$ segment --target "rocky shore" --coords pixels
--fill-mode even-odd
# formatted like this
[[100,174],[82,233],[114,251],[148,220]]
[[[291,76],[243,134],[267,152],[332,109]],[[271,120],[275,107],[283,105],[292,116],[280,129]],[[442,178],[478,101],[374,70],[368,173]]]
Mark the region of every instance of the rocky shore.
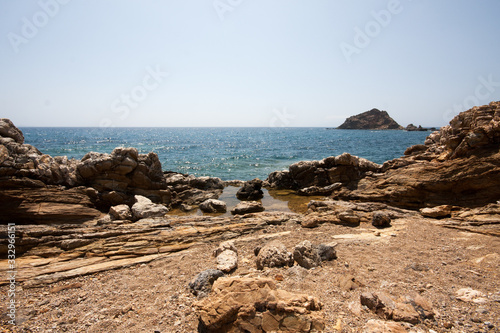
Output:
[[[15,332],[99,332],[122,331],[183,332],[496,332],[500,326],[500,101],[459,113],[447,126],[429,135],[425,143],[408,148],[403,157],[379,164],[346,153],[316,161],[303,161],[290,165],[289,170],[272,172],[266,180],[224,182],[220,179],[164,172],[155,153],[139,154],[135,148],[116,148],[111,154],[89,153],[79,161],[45,155],[24,141],[23,134],[7,119],[0,119],[0,200],[2,227],[0,231],[0,296],[0,325]],[[306,213],[267,212],[261,201],[262,188],[293,191],[299,196],[312,196]],[[15,223],[16,277],[16,326],[8,324],[9,277],[7,223]],[[241,202],[228,215],[225,202],[218,199],[226,185],[240,186],[236,196]],[[173,216],[168,210],[190,211],[198,207],[209,215]]]

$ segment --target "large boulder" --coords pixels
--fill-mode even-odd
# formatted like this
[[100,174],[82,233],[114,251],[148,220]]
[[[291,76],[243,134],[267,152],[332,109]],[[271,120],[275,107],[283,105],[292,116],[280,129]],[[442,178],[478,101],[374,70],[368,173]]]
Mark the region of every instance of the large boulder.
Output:
[[232,277],[219,279],[214,283],[212,294],[207,298],[194,304],[199,316],[199,332],[213,333],[220,332],[324,332],[324,321],[321,313],[322,305],[317,298],[302,294],[298,294],[278,289],[272,279],[260,278],[248,278]]
[[19,144],[23,144],[24,142],[24,137],[21,131],[14,125],[10,119],[2,118],[0,118],[0,135],[1,137],[10,138],[14,139],[15,142]]
[[237,191],[236,196],[239,200],[258,200],[262,198],[263,198],[263,191],[261,190],[263,182],[259,179],[253,179],[253,180],[245,182],[243,186]]
[[213,199],[209,199],[200,203],[199,207],[203,212],[212,213],[224,213],[227,211],[227,207],[225,202],[220,200]]
[[241,215],[251,213],[261,212],[265,210],[261,202],[253,201],[245,201],[237,204],[236,207],[231,210],[232,215]]

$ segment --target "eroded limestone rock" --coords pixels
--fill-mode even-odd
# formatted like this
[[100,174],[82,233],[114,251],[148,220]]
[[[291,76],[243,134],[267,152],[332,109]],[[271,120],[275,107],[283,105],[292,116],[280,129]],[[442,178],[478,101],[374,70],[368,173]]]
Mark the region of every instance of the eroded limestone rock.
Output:
[[241,331],[256,332],[320,332],[324,330],[324,322],[321,312],[322,305],[319,300],[313,297],[277,289],[275,284],[272,280],[264,278],[243,278],[234,277],[230,278],[220,278],[214,284],[210,297],[195,303],[199,316],[199,331],[208,333],[223,332],[237,332]]

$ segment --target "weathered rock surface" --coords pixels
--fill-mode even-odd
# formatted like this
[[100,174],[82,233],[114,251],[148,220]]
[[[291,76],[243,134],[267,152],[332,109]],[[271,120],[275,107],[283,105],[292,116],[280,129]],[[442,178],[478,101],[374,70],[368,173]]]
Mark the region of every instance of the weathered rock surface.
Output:
[[293,266],[294,261],[293,254],[287,250],[283,244],[278,241],[272,241],[262,247],[258,253],[256,263],[258,269],[262,269],[265,267],[276,267]]
[[381,166],[368,160],[345,153],[341,155],[329,157],[319,161],[302,161],[290,165],[289,170],[272,172],[267,179],[265,183],[271,187],[298,190],[298,194],[307,195],[328,195],[343,187],[347,187],[354,188],[359,180],[370,174],[381,171]]
[[200,273],[189,283],[189,287],[195,296],[202,298],[208,296],[212,288],[212,286],[217,279],[224,276],[224,272],[220,270],[213,269],[209,269]]
[[199,331],[208,333],[223,332],[319,332],[324,330],[324,321],[320,312],[322,305],[317,298],[301,294],[297,294],[277,289],[275,284],[272,280],[263,278],[243,278],[233,277],[231,278],[220,278],[214,284],[212,294],[207,298],[194,304],[199,314]]
[[347,118],[343,124],[338,127],[338,129],[361,129],[368,130],[366,129],[377,130],[402,129],[402,127],[395,121],[389,115],[386,111],[381,111],[377,109],[372,109],[372,110]]
[[30,223],[30,219],[42,223],[61,223],[57,221],[65,214],[68,221],[81,221],[90,220],[98,215],[98,210],[107,213],[110,207],[122,204],[133,205],[135,195],[145,196],[154,202],[167,205],[198,204],[207,199],[217,199],[224,187],[224,182],[218,178],[189,176],[170,172],[163,173],[158,157],[155,153],[141,154],[134,148],[115,148],[111,154],[89,152],[80,161],[62,156],[53,157],[43,154],[33,146],[24,143],[22,132],[8,119],[0,119],[0,208],[4,208],[2,218],[19,223]]
[[372,225],[376,227],[382,228],[389,227],[391,224],[391,219],[389,215],[385,213],[381,212],[376,212],[373,214],[372,221]]
[[364,328],[363,333],[406,333],[408,332],[402,324],[394,322],[375,319],[370,319],[366,324]]
[[209,199],[204,201],[199,205],[200,210],[204,212],[211,213],[223,213],[227,211],[227,208],[226,203],[220,200],[213,199]]
[[217,261],[217,269],[227,273],[232,271],[238,267],[238,256],[236,252],[231,250],[225,250],[219,254],[216,259]]
[[432,304],[419,295],[415,297],[407,297],[404,302],[395,301],[391,296],[383,292],[363,292],[360,297],[361,304],[366,306],[375,313],[384,319],[407,322],[412,324],[416,324],[423,320],[433,318],[435,314]]
[[330,261],[338,258],[337,257],[337,256],[335,248],[336,244],[331,245],[329,244],[319,244],[317,247],[318,253],[320,257],[321,261]]
[[261,190],[263,182],[262,180],[258,179],[253,179],[253,180],[245,182],[243,186],[237,191],[236,196],[239,200],[250,200],[254,201],[263,198],[263,191]]
[[424,208],[420,209],[420,211],[421,215],[425,217],[438,218],[443,218],[449,216],[451,216],[451,212],[453,207],[450,205],[440,205],[442,206],[438,206],[430,208]]
[[217,269],[227,273],[232,271],[238,267],[238,257],[237,250],[234,244],[234,241],[226,241],[222,242],[216,250],[214,250],[214,256],[216,257],[217,265]]
[[132,217],[132,212],[129,206],[124,204],[120,205],[110,207],[109,214],[112,219],[119,220],[131,220],[133,216]]
[[308,210],[301,222],[302,227],[312,227],[324,223],[329,223],[356,226],[363,222],[371,223],[375,215],[383,215],[390,219],[393,219],[418,215],[416,212],[386,205],[381,203],[371,202],[352,202],[337,200],[311,200],[308,205]]
[[[238,237],[253,231],[260,230],[275,222],[277,215],[272,213],[264,213],[257,216],[249,216],[241,220],[237,217],[216,218],[212,217],[185,217],[151,218],[142,219],[136,222],[126,221],[114,221],[103,219],[96,221],[74,224],[46,225],[16,225],[16,263],[19,270],[15,280],[30,286],[41,285],[73,277],[150,261],[171,253],[187,249],[205,242],[220,241]],[[8,248],[7,225],[0,225],[0,254],[6,256]],[[6,283],[8,265],[0,265],[1,285]],[[286,215],[280,214],[280,218],[285,221],[294,217],[294,214]]]
[[293,252],[293,257],[296,262],[302,267],[307,269],[320,266],[321,264],[321,258],[317,247],[314,247],[311,242],[306,240],[295,246]]
[[155,204],[149,199],[143,196],[137,195],[135,197],[136,202],[134,204],[131,209],[134,218],[138,220],[141,219],[153,217],[162,217],[168,212],[168,208],[160,204]]
[[230,212],[234,215],[241,215],[251,213],[261,212],[265,210],[261,202],[253,201],[245,201],[237,204],[236,207]]
[[94,205],[88,195],[88,193],[93,191],[84,187],[77,187],[69,189],[60,186],[50,185],[46,185],[40,181],[27,178],[17,178],[5,179],[0,179],[0,220],[4,224],[9,222],[20,224],[44,224],[51,223],[55,224],[68,223],[79,223],[97,218],[102,214]]

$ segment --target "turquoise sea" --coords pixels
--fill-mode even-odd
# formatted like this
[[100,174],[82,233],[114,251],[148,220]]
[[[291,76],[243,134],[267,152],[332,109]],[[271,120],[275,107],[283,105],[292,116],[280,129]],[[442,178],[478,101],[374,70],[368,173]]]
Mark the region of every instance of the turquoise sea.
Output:
[[340,130],[321,128],[56,128],[22,127],[26,142],[36,147],[43,153],[55,156],[65,155],[71,158],[81,159],[89,151],[109,153],[117,146],[136,147],[140,153],[154,152],[158,154],[164,170],[176,171],[201,176],[213,176],[228,180],[234,179],[249,180],[257,177],[265,180],[272,171],[287,169],[291,163],[303,160],[317,160],[347,152],[380,163],[403,155],[406,148],[412,145],[423,143],[430,132],[382,131],[356,130]]

